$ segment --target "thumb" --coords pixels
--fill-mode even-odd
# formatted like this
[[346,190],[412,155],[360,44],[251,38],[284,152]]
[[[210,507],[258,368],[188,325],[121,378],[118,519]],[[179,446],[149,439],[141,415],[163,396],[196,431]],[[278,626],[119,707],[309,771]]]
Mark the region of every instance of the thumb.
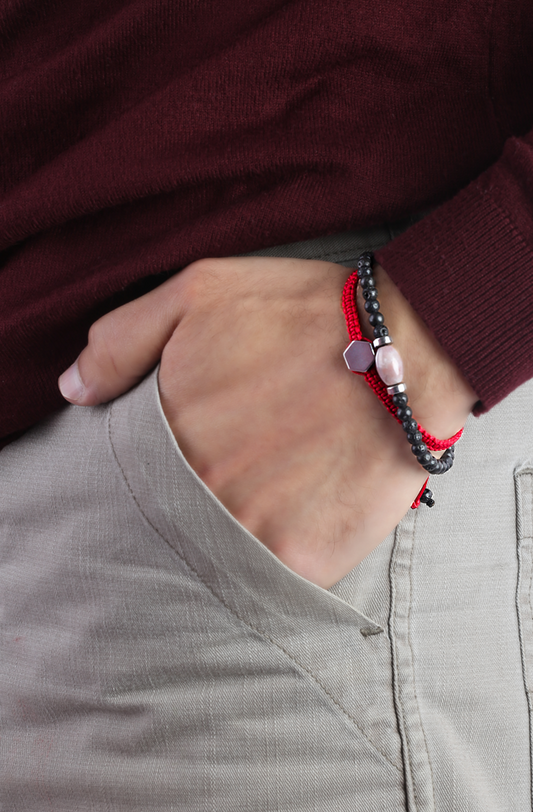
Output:
[[91,406],[107,402],[132,388],[150,371],[160,359],[163,349],[181,320],[184,312],[184,305],[179,276],[175,276],[149,293],[105,315],[91,326],[87,345],[78,358],[60,377],[58,383],[61,393],[65,399],[76,405]]

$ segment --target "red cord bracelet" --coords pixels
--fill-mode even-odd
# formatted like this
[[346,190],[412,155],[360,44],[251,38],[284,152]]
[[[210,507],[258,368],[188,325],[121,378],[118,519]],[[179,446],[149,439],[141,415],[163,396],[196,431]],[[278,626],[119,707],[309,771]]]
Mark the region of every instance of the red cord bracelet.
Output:
[[[344,287],[342,297],[342,308],[345,316],[350,342],[367,342],[372,348],[373,342],[362,335],[356,301],[356,292],[359,279],[357,269],[349,277]],[[371,366],[365,372],[349,367],[354,374],[363,375],[366,381],[398,423],[403,424],[403,420],[397,414],[397,407],[393,401],[393,396],[387,390],[387,386],[380,377],[375,365],[371,360]],[[423,441],[429,451],[439,451],[451,448],[463,433],[463,428],[450,439],[440,440],[427,432],[417,422],[417,429],[422,436]],[[429,476],[412,505],[413,509],[418,507],[424,494]],[[367,267],[371,267],[372,254],[362,254]],[[425,500],[431,506],[434,501]],[[369,356],[373,354],[373,350],[369,349]],[[378,307],[374,309],[377,313],[379,306],[379,302]]]

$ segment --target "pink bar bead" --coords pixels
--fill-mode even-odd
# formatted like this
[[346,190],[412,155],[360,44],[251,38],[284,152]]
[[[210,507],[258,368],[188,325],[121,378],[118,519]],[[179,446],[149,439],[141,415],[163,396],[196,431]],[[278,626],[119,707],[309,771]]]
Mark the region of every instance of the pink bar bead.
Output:
[[403,363],[400,355],[393,345],[386,345],[377,350],[375,362],[377,371],[382,381],[388,386],[391,386],[403,382]]

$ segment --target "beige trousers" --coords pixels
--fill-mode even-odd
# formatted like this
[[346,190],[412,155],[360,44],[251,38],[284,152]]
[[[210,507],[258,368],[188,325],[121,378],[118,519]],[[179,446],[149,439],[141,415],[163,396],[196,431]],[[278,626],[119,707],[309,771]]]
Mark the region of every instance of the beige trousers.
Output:
[[[525,385],[489,414],[469,421],[450,474],[431,480],[437,506],[408,512],[394,533],[337,585],[326,591],[295,575],[231,517],[187,465],[164,419],[154,373],[136,389],[112,404],[91,409],[67,408],[0,453],[1,504],[0,517],[0,811],[9,812],[399,812],[524,812],[531,809],[531,691],[533,687],[533,424],[530,417],[533,383]],[[313,242],[295,251],[348,264],[362,248],[374,248],[390,236],[385,228]]]

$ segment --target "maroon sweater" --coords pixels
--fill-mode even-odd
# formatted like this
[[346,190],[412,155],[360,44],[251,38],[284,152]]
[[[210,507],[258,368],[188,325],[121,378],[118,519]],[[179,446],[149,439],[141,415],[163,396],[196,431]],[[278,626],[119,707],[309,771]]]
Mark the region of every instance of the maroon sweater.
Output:
[[55,379],[84,346],[89,325],[96,317],[198,258],[233,254],[392,220],[448,200],[442,207],[379,253],[379,259],[472,384],[488,409],[533,374],[533,134],[527,135],[533,124],[533,3],[529,0],[402,0],[234,0],[227,2],[164,0],[11,0],[0,5],[0,314],[1,342],[0,437],[22,430],[62,405]]

